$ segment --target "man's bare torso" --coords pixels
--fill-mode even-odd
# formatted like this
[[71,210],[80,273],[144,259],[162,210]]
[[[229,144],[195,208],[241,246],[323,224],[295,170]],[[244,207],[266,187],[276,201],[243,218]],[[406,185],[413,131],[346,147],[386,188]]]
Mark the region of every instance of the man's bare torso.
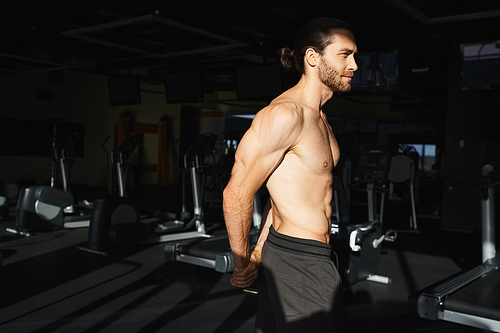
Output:
[[[298,105],[294,105],[302,120],[302,127],[300,135],[294,146],[286,152],[282,161],[267,181],[267,187],[270,193],[272,209],[273,227],[280,233],[300,238],[312,239],[327,243],[329,243],[332,189],[332,169],[338,160],[339,154],[338,146],[325,114],[316,110]],[[272,103],[280,103],[280,100],[276,100]]]

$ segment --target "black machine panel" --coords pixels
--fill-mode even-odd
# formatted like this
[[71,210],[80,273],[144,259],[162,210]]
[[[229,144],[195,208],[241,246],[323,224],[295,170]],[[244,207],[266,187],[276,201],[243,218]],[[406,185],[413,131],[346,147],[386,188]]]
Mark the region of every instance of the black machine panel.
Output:
[[354,177],[354,182],[364,184],[368,183],[372,183],[376,185],[382,185],[386,183],[387,177],[388,172],[390,164],[390,155],[391,154],[376,150],[378,151],[371,151],[364,153],[359,156],[357,166]]

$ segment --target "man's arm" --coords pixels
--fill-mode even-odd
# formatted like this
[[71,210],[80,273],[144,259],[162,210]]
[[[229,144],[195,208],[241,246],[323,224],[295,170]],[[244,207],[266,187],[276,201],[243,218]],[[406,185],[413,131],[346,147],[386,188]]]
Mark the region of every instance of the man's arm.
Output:
[[[232,285],[243,287],[249,286],[248,280],[256,279],[256,272],[260,263],[260,250],[252,252],[249,245],[248,236],[251,228],[253,208],[253,196],[281,162],[286,152],[295,145],[301,130],[302,118],[292,105],[280,105],[269,107],[259,112],[252,123],[251,127],[243,137],[238,147],[230,180],[224,191],[223,207],[225,220],[234,261]],[[271,222],[266,219],[266,223],[268,228]]]
[[239,287],[243,287],[250,286],[257,278],[261,263],[261,254],[263,245],[267,238],[269,232],[269,228],[272,223],[272,217],[271,204],[270,200],[269,200],[263,210],[261,227],[259,237],[255,246],[251,253],[250,258],[250,262],[243,270],[239,271],[240,270],[233,271],[233,275],[231,281],[232,285]]

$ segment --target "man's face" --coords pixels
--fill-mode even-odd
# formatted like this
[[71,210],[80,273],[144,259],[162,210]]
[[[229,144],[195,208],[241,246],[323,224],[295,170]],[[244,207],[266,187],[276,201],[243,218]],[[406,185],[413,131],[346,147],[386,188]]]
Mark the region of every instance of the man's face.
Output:
[[343,30],[338,30],[333,36],[333,42],[326,47],[324,52],[320,59],[318,67],[318,75],[321,82],[330,88],[333,92],[348,92],[351,88],[350,82],[354,71],[358,69],[353,55],[358,51],[353,36],[349,31]]

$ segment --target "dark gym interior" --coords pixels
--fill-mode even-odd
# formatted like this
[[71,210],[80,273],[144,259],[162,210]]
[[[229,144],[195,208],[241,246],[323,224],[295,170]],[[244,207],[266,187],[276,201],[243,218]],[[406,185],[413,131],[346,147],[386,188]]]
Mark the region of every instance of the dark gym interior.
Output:
[[[297,76],[280,70],[278,49],[291,46],[299,30],[307,21],[320,16],[338,17],[351,25],[356,35],[358,68],[349,93],[336,95],[323,107],[340,146],[342,158],[334,171],[336,200],[332,201],[334,224],[360,236],[363,242],[352,244],[341,237],[332,237],[343,276],[347,323],[352,332],[500,332],[500,302],[487,296],[500,293],[499,260],[495,255],[498,219],[496,197],[500,166],[500,3],[492,1],[457,2],[441,0],[325,1],[242,1],[214,3],[125,0],[20,0],[2,4],[0,19],[0,332],[253,332],[258,295],[254,290],[243,291],[230,286],[230,265],[221,268],[219,260],[231,258],[227,249],[214,258],[200,258],[193,248],[224,236],[225,228],[222,212],[222,190],[228,181],[238,143],[256,113],[297,80]],[[442,297],[437,293],[465,274],[468,280]],[[368,234],[356,226],[367,223],[375,227]],[[359,273],[344,269],[358,265]]]

